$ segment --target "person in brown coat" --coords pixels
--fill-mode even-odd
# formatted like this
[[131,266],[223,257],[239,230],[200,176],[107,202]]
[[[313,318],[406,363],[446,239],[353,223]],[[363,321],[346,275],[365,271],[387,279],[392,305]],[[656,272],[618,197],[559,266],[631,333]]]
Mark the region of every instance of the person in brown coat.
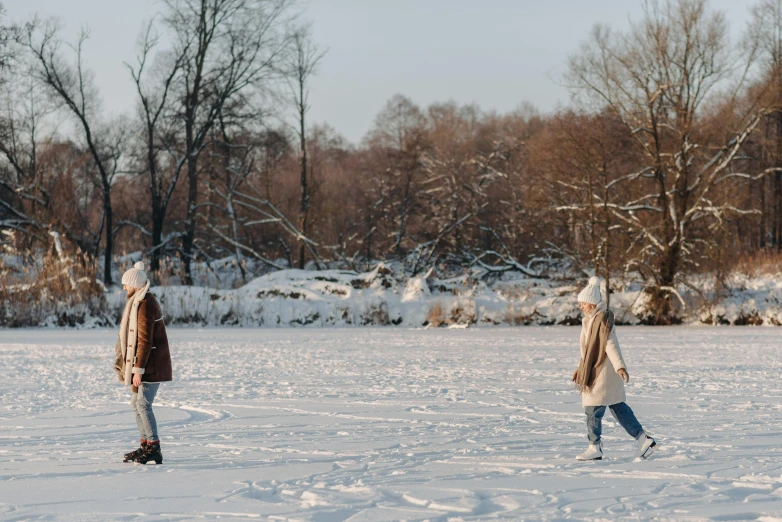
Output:
[[159,464],[163,463],[156,421],[152,407],[161,382],[172,381],[172,366],[168,341],[161,308],[153,294],[149,293],[150,283],[144,271],[144,264],[140,261],[124,274],[122,280],[123,288],[127,293],[127,299],[120,327],[119,336],[115,350],[115,369],[121,382],[131,387],[131,408],[134,413],[140,434],[141,443],[138,449],[124,455],[124,462],[138,462],[144,464],[152,460]]

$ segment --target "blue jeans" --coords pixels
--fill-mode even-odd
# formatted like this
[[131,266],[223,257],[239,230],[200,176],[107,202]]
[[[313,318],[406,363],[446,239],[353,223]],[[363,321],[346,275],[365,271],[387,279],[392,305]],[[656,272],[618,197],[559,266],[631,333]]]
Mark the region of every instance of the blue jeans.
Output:
[[135,415],[136,422],[140,433],[140,438],[149,442],[155,442],[159,441],[158,437],[156,420],[152,409],[152,405],[159,387],[161,383],[143,383],[139,388],[138,393],[132,393],[131,404],[131,408]]
[[[609,406],[613,415],[630,436],[637,439],[644,431],[641,425],[636,418],[632,410],[626,403],[622,402]],[[590,406],[585,408],[587,419],[588,438],[591,444],[596,444],[601,440],[602,426],[602,419],[605,413],[606,406]]]

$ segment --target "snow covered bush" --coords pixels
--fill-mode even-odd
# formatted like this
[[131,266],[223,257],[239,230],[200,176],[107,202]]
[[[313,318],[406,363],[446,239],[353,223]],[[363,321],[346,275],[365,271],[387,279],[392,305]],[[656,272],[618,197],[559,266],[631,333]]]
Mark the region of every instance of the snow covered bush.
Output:
[[[151,291],[160,299],[167,324],[186,326],[290,327],[356,326],[463,327],[474,325],[580,325],[581,315],[575,296],[585,281],[571,278],[544,279],[511,272],[490,275],[475,269],[454,278],[453,272],[441,280],[433,270],[412,277],[397,265],[380,263],[367,273],[348,270],[277,270],[240,284],[239,269],[228,260],[213,261],[210,266],[194,264],[192,274],[207,283],[201,286],[180,285],[176,260],[163,260],[168,279],[159,276]],[[2,260],[0,299],[0,326],[51,326],[112,325],[119,321],[126,295],[117,285],[106,291],[96,279],[93,261],[53,237],[51,251],[37,255],[7,251]],[[678,296],[676,321],[688,324],[721,325],[782,325],[782,287],[778,275],[757,270],[752,277],[734,271],[722,277],[712,274],[694,276],[675,289]],[[649,296],[643,284],[614,278],[610,298],[618,324],[641,324],[654,322],[649,315]],[[116,264],[119,270],[141,259],[139,253],[126,255]]]
[[52,326],[109,325],[114,323],[114,318],[107,310],[104,288],[96,279],[95,265],[89,257],[70,245],[64,243],[56,233],[51,232],[52,246],[46,253],[36,253],[29,251],[21,251],[8,247],[2,258],[2,270],[0,274],[0,326],[18,327],[48,325]]

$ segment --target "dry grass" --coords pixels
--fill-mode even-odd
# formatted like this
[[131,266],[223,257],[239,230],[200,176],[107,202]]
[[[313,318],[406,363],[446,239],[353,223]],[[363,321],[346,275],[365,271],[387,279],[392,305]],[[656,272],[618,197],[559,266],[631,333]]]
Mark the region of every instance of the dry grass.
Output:
[[436,301],[431,307],[428,312],[427,317],[427,324],[434,327],[438,327],[445,324],[446,320],[444,311],[442,303],[440,301]]
[[529,298],[531,294],[530,290],[524,286],[514,285],[508,285],[506,286],[501,286],[496,290],[498,294],[504,297],[509,301],[518,300],[524,300]]
[[[534,324],[553,324],[553,321],[545,319],[535,307],[531,313],[525,313],[520,305],[508,302],[504,316],[504,322],[507,324],[518,326]],[[542,317],[544,319],[540,322]]]
[[[191,263],[191,274],[193,281],[193,286],[200,287],[217,288],[215,270],[221,266],[224,271],[230,265],[238,276],[232,287],[236,288],[244,284],[240,275],[243,270],[248,278],[246,261],[242,260],[241,265],[234,259],[221,262],[210,267],[206,263],[200,262]],[[158,270],[152,273],[149,259],[143,259],[147,268],[147,273],[155,286],[182,286],[185,280],[184,265],[178,257],[165,256],[161,258]],[[130,260],[125,256],[114,256],[114,262],[120,275],[133,266],[135,262]]]
[[92,317],[103,317],[106,325],[112,324],[113,318],[108,314],[102,286],[96,279],[97,268],[93,258],[64,243],[62,257],[52,248],[44,254],[29,252],[14,252],[13,257],[21,263],[10,265],[3,264],[0,276],[0,326],[13,327],[39,326],[46,324],[55,324],[59,326],[72,326],[82,323]]
[[507,324],[518,326],[521,325],[525,325],[529,324],[530,320],[529,316],[522,311],[520,307],[517,307],[510,302],[507,305],[505,313],[504,322]]
[[468,302],[466,307],[461,304],[454,307],[450,310],[449,324],[460,325],[471,325],[477,323],[477,318],[474,305]]
[[474,305],[468,302],[454,303],[448,311],[441,301],[437,301],[432,304],[427,314],[427,319],[425,324],[435,327],[454,325],[471,325],[477,323],[477,318]]
[[739,258],[734,267],[735,271],[746,275],[750,277],[755,277],[768,274],[773,275],[782,273],[782,252],[771,249],[764,249],[756,252],[750,255],[746,255]]

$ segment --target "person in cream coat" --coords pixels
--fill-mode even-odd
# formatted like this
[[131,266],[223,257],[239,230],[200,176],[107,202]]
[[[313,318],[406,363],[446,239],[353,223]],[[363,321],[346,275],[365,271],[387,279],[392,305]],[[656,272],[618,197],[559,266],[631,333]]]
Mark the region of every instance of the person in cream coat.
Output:
[[603,448],[601,438],[603,417],[607,407],[622,426],[637,442],[636,457],[648,458],[656,447],[656,441],[645,432],[632,410],[626,403],[625,383],[629,382],[629,374],[619,346],[613,312],[607,308],[600,292],[600,277],[591,277],[586,288],[579,293],[578,302],[584,315],[580,337],[580,361],[572,379],[580,393],[586,416],[589,445],[585,452],[577,456],[577,460],[602,460]]

